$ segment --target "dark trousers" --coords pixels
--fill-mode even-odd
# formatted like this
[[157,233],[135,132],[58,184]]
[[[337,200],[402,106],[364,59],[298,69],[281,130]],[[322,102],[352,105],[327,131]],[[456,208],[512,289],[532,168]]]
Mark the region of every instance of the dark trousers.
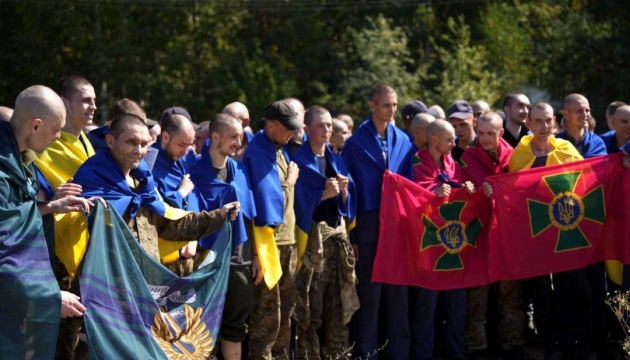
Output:
[[410,296],[411,329],[412,337],[411,359],[430,360],[433,354],[435,343],[436,312],[438,301],[442,301],[443,319],[436,319],[445,322],[445,339],[446,355],[448,359],[464,357],[464,333],[467,310],[467,289],[460,289],[444,291],[437,291],[411,286],[409,290]]
[[[356,264],[356,272],[358,280],[357,293],[359,297],[360,307],[353,317],[350,326],[352,339],[355,343],[354,350],[354,356],[364,358],[377,359],[381,356],[389,359],[402,360],[409,359],[410,353],[410,338],[407,287],[377,283],[371,282],[375,250],[379,232],[379,220],[378,213],[371,213],[358,217],[355,236],[359,239],[359,259]],[[379,316],[383,319],[384,323],[382,328],[386,334],[379,333]],[[382,351],[378,351],[383,345],[380,339],[387,340],[387,345]],[[367,246],[362,246],[363,242]]]

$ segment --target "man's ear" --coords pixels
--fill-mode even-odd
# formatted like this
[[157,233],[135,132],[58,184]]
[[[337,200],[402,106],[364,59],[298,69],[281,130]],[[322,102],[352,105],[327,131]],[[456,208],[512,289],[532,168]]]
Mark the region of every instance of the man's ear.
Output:
[[43,122],[41,118],[33,118],[30,123],[29,126],[29,132],[33,134],[37,132],[41,127],[43,124]]
[[170,134],[167,132],[163,131],[161,132],[161,136],[160,138],[162,143],[169,143],[170,141]]
[[217,142],[219,140],[220,136],[218,132],[213,132],[211,135],[211,139],[213,143]]
[[370,111],[374,112],[375,106],[376,108],[376,103],[370,100],[369,103],[369,107]]
[[116,139],[115,139],[113,135],[109,134],[107,134],[105,138],[106,143],[110,150],[113,150],[115,142]]

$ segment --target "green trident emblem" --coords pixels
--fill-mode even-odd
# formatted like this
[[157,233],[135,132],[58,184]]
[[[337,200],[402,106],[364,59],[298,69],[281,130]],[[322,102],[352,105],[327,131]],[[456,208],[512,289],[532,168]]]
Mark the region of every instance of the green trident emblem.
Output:
[[448,271],[465,269],[460,254],[466,246],[476,247],[476,238],[482,227],[481,223],[478,217],[472,220],[469,224],[465,224],[461,219],[462,213],[467,203],[463,201],[456,201],[441,205],[438,210],[442,219],[446,220],[445,224],[441,226],[436,225],[432,220],[423,215],[422,220],[425,227],[421,240],[421,251],[437,246],[443,247],[444,253],[438,258],[434,267],[434,271]]
[[560,230],[554,252],[562,252],[592,246],[579,226],[584,219],[603,224],[606,218],[604,202],[604,191],[601,185],[580,197],[575,190],[582,172],[573,172],[547,176],[542,179],[554,196],[552,200],[547,203],[531,199],[527,199],[531,233],[534,238],[540,235],[553,225]]

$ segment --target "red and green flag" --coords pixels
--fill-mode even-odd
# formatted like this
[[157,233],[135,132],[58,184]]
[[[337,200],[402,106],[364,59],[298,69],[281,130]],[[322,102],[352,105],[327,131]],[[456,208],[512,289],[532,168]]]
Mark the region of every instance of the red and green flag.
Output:
[[480,193],[469,195],[464,189],[454,189],[449,197],[441,198],[418,185],[396,174],[386,172],[384,176],[381,210],[381,226],[378,248],[375,260],[372,281],[400,285],[411,285],[436,290],[443,290],[479,286],[488,282],[487,245],[486,229],[490,216],[490,202]]
[[495,204],[493,214],[493,225],[491,230],[488,260],[490,265],[489,274],[491,281],[525,278],[580,268],[607,259],[630,260],[624,234],[623,168],[621,164],[621,155],[611,155],[569,163],[492,176],[487,179],[493,187]]

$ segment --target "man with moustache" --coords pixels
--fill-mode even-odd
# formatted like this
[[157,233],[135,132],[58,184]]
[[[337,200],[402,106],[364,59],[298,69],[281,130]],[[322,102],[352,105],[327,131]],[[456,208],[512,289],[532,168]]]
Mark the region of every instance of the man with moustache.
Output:
[[[213,116],[209,126],[210,138],[200,153],[201,159],[190,168],[190,178],[196,186],[188,198],[189,210],[196,211],[213,209],[232,201],[238,201],[241,206],[241,212],[233,224],[232,237],[232,253],[230,265],[230,272],[220,333],[220,348],[225,359],[242,359],[242,343],[247,334],[249,314],[253,305],[254,287],[262,281],[262,272],[254,251],[251,230],[251,222],[256,213],[248,174],[244,164],[231,158],[240,148],[244,130],[238,119],[226,113],[220,113]],[[199,244],[202,249],[211,249],[218,234],[214,234],[208,237],[200,239]]]

